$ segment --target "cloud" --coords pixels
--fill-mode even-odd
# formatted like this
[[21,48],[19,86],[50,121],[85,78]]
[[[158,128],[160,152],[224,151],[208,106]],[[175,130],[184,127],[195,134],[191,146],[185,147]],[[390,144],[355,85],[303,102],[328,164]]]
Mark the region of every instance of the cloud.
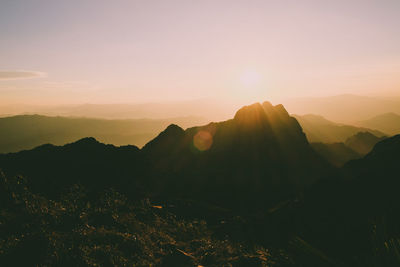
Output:
[[7,71],[0,71],[0,81],[9,80],[29,79],[36,78],[45,77],[47,74],[43,72],[34,71],[14,70],[9,70]]

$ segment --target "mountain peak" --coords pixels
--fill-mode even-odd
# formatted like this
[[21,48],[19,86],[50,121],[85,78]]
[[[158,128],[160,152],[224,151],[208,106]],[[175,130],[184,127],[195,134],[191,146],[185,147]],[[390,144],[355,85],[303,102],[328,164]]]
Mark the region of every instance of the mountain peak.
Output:
[[177,134],[184,132],[184,130],[182,128],[175,124],[171,124],[162,132],[167,133],[179,133]]
[[254,104],[247,106],[242,107],[242,108],[237,111],[234,117],[234,121],[240,125],[251,128],[255,126],[259,126],[264,124],[267,123],[267,117],[265,111],[263,107],[260,103],[254,103]]
[[279,105],[274,106],[276,112],[280,113],[280,114],[288,117],[290,116],[286,109],[285,108],[282,104],[277,104]]
[[86,145],[97,144],[101,143],[94,138],[95,137],[86,137],[84,138],[83,138],[73,143],[70,144],[72,144],[79,145],[77,144],[82,145]]
[[259,103],[254,103],[254,104],[246,106],[244,106],[237,111],[234,117],[234,119],[239,121],[246,120],[250,118],[259,117],[257,116],[262,116],[263,113],[264,115],[264,111],[262,105]]
[[265,110],[268,110],[273,109],[273,105],[268,101],[264,101],[262,104],[262,105]]
[[184,136],[185,132],[182,128],[175,124],[171,124],[155,138],[146,144],[142,149],[145,151],[149,151],[161,153],[162,152],[169,153],[180,141]]

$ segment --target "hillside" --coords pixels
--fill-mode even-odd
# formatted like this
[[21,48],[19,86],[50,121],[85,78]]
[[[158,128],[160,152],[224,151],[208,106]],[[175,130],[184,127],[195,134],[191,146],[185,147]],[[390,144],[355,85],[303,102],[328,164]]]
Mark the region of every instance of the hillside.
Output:
[[[40,194],[31,193],[27,180],[19,177],[7,178],[0,172],[0,229],[2,234],[0,238],[0,265],[5,266],[172,266],[219,266],[229,264],[233,266],[265,266],[268,261],[268,266],[296,266],[288,251],[268,246],[259,245],[255,247],[251,241],[255,234],[241,234],[218,221],[229,220],[237,227],[245,226],[244,218],[233,218],[224,210],[208,207],[208,214],[203,208],[198,218],[172,213],[166,205],[154,204],[147,199],[132,201],[132,198],[112,189],[107,189],[94,196],[88,193],[88,188],[81,185],[66,187],[66,193],[56,200],[49,199]],[[188,203],[187,207],[192,213],[196,210],[196,206]],[[210,220],[212,213],[219,214]]]
[[342,169],[345,174],[342,178],[323,180],[314,185],[312,189],[307,192],[298,220],[302,222],[302,236],[330,256],[334,257],[340,261],[345,262],[344,266],[370,266],[372,261],[377,266],[399,266],[399,260],[397,256],[400,250],[398,226],[400,222],[399,209],[398,179],[400,154],[400,135],[383,140],[376,144],[372,151],[364,157],[346,163]]
[[333,122],[326,119],[321,116],[310,114],[306,115],[293,115],[298,121],[306,134],[308,141],[312,143],[316,142],[325,143],[333,143],[344,142],[350,137],[360,132],[368,132],[376,136],[381,137],[385,135],[384,133],[377,130],[367,129],[369,128],[358,127],[350,125],[346,125]]
[[161,130],[171,123],[177,123],[185,127],[189,127],[200,123],[204,123],[204,119],[195,117],[190,117],[174,118],[159,120],[142,119],[130,120],[113,120],[84,118],[62,117],[52,117],[37,115],[21,115],[10,117],[0,118],[0,153],[16,152],[21,150],[30,149],[43,144],[50,143],[57,145],[63,145],[88,136],[93,137],[104,143],[108,143],[116,145],[135,145],[140,147],[156,136]]

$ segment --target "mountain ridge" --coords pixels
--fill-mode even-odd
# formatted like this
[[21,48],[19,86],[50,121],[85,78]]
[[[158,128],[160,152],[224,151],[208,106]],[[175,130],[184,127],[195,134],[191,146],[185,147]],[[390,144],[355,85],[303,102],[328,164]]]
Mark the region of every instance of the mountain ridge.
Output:
[[[251,202],[268,203],[273,204],[296,194],[311,184],[327,175],[332,167],[311,148],[301,127],[295,118],[291,117],[282,105],[273,106],[269,101],[242,107],[236,113],[233,119],[194,127],[184,130],[175,124],[171,124],[155,138],[149,142],[141,149],[134,147],[105,145],[92,138],[85,138],[61,147],[51,146],[0,156],[0,167],[11,163],[14,172],[22,162],[31,161],[23,174],[42,180],[36,188],[46,186],[46,182],[52,181],[52,173],[61,171],[64,182],[60,184],[70,183],[68,176],[79,168],[83,168],[80,174],[73,181],[93,182],[92,178],[87,181],[85,177],[97,164],[98,187],[112,184],[117,182],[128,188],[130,184],[155,185],[148,191],[154,191],[150,194],[179,197],[191,196],[208,201],[243,206]],[[41,169],[45,169],[44,164],[50,164],[49,171],[40,178]],[[244,197],[241,201],[229,195]],[[72,166],[68,168],[67,161]],[[112,174],[117,176],[111,179]],[[206,196],[203,192],[209,192]]]

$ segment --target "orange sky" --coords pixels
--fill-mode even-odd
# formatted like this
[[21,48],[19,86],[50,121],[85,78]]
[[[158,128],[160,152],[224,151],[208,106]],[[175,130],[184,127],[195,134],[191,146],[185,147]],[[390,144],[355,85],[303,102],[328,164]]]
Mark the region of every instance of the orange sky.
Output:
[[0,104],[24,103],[29,104],[110,103],[127,103],[173,101],[188,99],[209,98],[241,101],[246,104],[252,101],[298,96],[324,96],[348,93],[366,95],[396,95],[400,94],[400,1],[395,0],[311,1],[238,1],[232,0],[176,1],[107,1],[93,0],[59,1],[43,0],[33,1],[5,0],[0,3]]

